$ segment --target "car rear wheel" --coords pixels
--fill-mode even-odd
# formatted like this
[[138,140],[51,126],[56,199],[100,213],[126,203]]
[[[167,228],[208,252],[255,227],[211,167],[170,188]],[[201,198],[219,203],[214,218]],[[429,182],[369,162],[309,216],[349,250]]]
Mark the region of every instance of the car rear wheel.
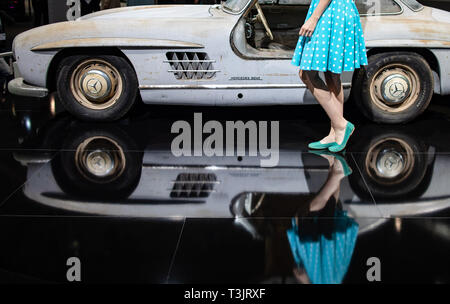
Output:
[[118,56],[106,55],[92,57],[88,56],[70,56],[64,59],[60,64],[58,71],[57,85],[58,93],[61,102],[68,111],[78,118],[83,120],[98,121],[111,121],[119,119],[125,115],[134,104],[137,94],[138,87],[136,74],[126,60]]
[[404,52],[391,52],[373,55],[369,59],[369,63],[367,67],[360,70],[355,82],[355,92],[354,96],[356,103],[364,115],[372,121],[384,123],[404,123],[410,121],[415,118],[427,108],[431,100],[433,93],[433,86],[434,82],[431,68],[422,56],[414,53]]

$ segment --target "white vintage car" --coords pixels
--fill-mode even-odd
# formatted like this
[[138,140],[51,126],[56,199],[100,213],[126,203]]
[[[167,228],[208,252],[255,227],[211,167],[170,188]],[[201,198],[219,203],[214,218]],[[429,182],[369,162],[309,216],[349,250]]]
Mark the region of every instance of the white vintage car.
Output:
[[[274,1],[240,0],[228,0],[219,5],[161,5],[120,8],[90,14],[73,21],[58,23],[29,30],[16,37],[13,47],[17,77],[9,85],[10,92],[21,95],[43,97],[56,90],[64,107],[78,118],[97,121],[118,119],[127,113],[139,95],[145,104],[172,104],[233,106],[316,103],[314,98],[298,77],[298,68],[290,64],[300,28],[304,21],[310,0],[278,0]],[[369,65],[357,73],[345,72],[342,77],[346,100],[352,96],[365,115],[373,121],[388,123],[406,122],[414,118],[426,109],[434,93],[445,95],[450,93],[450,13],[421,5],[416,0],[355,0],[361,17],[369,56]]]

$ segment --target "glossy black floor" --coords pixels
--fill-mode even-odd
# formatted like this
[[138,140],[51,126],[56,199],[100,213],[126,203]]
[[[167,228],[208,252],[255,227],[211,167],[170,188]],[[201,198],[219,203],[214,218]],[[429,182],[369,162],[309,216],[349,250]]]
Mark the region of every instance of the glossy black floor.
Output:
[[[375,125],[362,118],[351,103],[346,105],[346,112],[357,127],[345,154],[337,157],[308,153],[307,143],[327,133],[327,120],[318,106],[247,108],[138,107],[126,118],[114,124],[85,123],[76,120],[49,101],[3,96],[0,106],[0,281],[5,283],[18,282],[66,282],[67,258],[80,258],[82,283],[119,282],[154,283],[367,283],[368,259],[374,256],[380,260],[381,283],[410,282],[450,283],[450,223],[450,99],[435,96],[430,109],[414,122],[404,125]],[[202,113],[204,120],[280,121],[279,164],[273,168],[260,168],[258,157],[174,157],[171,152],[171,124],[178,120],[192,121],[194,112]],[[95,176],[90,173],[100,168],[87,164],[95,156],[102,166],[113,170]],[[346,169],[347,164],[353,173],[344,177],[339,165]],[[327,157],[334,164],[330,169]]]

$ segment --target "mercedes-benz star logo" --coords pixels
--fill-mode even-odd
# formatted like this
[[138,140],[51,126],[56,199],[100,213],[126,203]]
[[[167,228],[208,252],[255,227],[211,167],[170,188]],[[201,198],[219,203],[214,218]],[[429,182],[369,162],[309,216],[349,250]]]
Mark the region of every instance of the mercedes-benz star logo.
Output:
[[400,83],[396,82],[390,86],[389,90],[392,95],[393,96],[397,97],[401,97],[405,93],[404,86]]
[[101,91],[102,87],[102,86],[99,80],[97,79],[92,79],[88,81],[87,86],[89,91],[94,94],[98,94]]

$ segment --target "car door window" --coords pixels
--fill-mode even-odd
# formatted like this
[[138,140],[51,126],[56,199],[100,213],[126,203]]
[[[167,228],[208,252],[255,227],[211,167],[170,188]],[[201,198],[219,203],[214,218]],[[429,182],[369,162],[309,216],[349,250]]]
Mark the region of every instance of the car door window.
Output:
[[399,14],[402,10],[401,6],[393,0],[355,0],[355,3],[360,14],[361,15],[368,15],[370,16],[377,15]]
[[[360,15],[368,16],[387,15],[398,14],[402,12],[402,8],[397,1],[393,0],[354,0],[356,6]],[[312,0],[257,0],[262,5],[270,5],[291,6],[296,7],[309,6]],[[416,0],[401,0],[404,1],[414,3]],[[228,0],[227,2],[237,1],[239,0]]]
[[[400,13],[402,10],[401,6],[393,0],[354,0],[358,10],[361,15],[376,15],[393,14]],[[262,4],[267,4],[272,3],[282,5],[309,5],[311,2],[311,0],[258,0]],[[405,0],[408,1],[416,2],[414,0]]]
[[402,0],[402,2],[406,5],[412,10],[414,11],[418,11],[422,9],[423,7],[424,6],[415,0]]

